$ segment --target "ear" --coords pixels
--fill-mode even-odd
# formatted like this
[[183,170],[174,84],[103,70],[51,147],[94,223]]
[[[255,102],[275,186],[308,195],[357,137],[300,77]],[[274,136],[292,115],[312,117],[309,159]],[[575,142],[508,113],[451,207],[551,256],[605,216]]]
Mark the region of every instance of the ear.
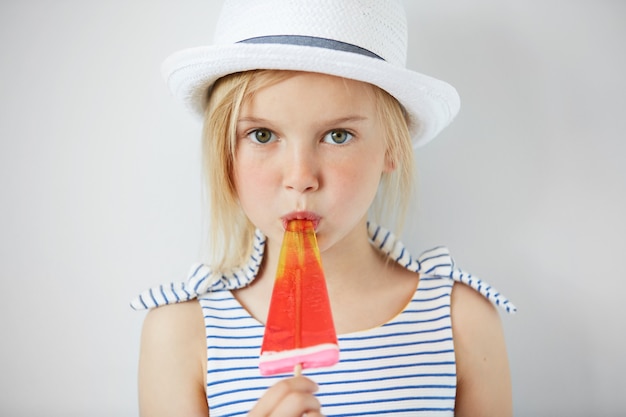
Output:
[[396,170],[397,165],[395,160],[392,156],[388,150],[385,154],[385,158],[383,170],[383,173],[390,173]]

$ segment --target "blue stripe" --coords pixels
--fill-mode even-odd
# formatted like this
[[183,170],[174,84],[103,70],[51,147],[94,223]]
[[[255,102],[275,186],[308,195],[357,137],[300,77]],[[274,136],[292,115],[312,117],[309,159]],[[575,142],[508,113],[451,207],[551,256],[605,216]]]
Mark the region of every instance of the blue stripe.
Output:
[[416,272],[420,272],[422,269],[422,262],[418,259],[416,259],[415,262],[417,262],[417,268]]
[[420,288],[420,291],[429,291],[438,290],[446,288],[450,288],[454,285],[453,284],[452,282],[448,283],[447,283],[437,286],[425,288]]
[[[247,414],[247,412],[237,412],[239,413],[221,414],[221,417],[229,417],[246,416]],[[239,401],[233,404],[245,403],[249,403],[252,404],[255,402],[253,401]]]
[[419,352],[407,354],[385,355],[381,355],[374,358],[369,359],[365,358],[359,358],[347,359],[341,358],[340,361],[344,363],[359,362],[363,362],[369,360],[379,360],[399,358],[404,358],[417,356],[417,357],[421,356],[432,355],[439,355],[452,353],[455,351],[452,349],[447,349],[449,350],[431,351]]
[[162,296],[165,301],[166,305],[170,304],[169,303],[169,301],[167,297],[163,288],[163,286],[159,286],[160,290]]
[[392,413],[398,413],[421,412],[445,412],[454,411],[454,408],[409,408],[405,409],[399,409],[379,411],[364,412],[354,413],[346,413],[348,414],[341,413],[342,417],[351,417],[367,415],[388,415]]
[[[449,293],[445,293],[438,296],[429,298],[420,298],[415,300],[416,303],[426,303],[450,297],[450,295]],[[424,289],[419,289],[422,290]]]
[[371,51],[356,45],[343,42],[332,39],[318,37],[297,35],[272,35],[268,36],[264,36],[251,38],[240,41],[236,43],[257,44],[270,44],[293,45],[316,47],[333,50],[354,53],[372,58],[383,60],[383,58]]
[[263,328],[263,326],[261,325],[238,326],[236,327],[229,326],[209,325],[205,325],[206,330],[207,329],[214,329],[231,330],[235,331],[245,329],[252,329]]
[[[242,366],[238,367],[220,368],[211,369],[209,372],[213,375],[216,373],[226,373],[246,371],[253,371],[258,374],[259,370],[257,365],[254,366]],[[210,382],[206,384],[208,386],[219,385],[225,382],[221,379],[219,382],[215,381]],[[239,379],[247,381],[250,379],[247,377]]]
[[[255,401],[249,400],[235,400],[235,401],[220,403],[219,405],[215,406],[211,406],[211,410],[215,410],[219,408],[226,407],[238,404],[249,403],[252,405]],[[228,417],[235,416],[243,415],[245,414],[238,413],[236,414],[220,414],[220,416]],[[241,388],[243,389],[237,390],[237,392],[248,391],[261,391],[257,388],[253,389],[245,389]],[[231,394],[234,392],[227,392],[222,395],[225,395]],[[211,396],[212,399],[215,396]]]
[[397,343],[382,345],[365,346],[358,348],[345,348],[341,350],[344,352],[354,352],[372,350],[386,349],[393,348],[431,344],[444,343],[442,342],[452,341],[452,337],[447,337],[449,338],[435,339],[423,341],[414,341],[403,343]]
[[145,302],[144,301],[142,295],[139,295],[139,300],[142,305],[144,309],[148,309],[149,308]]
[[192,298],[191,294],[187,291],[184,285],[182,285],[181,288],[181,290],[185,293],[187,298],[185,299],[190,300]]
[[[422,263],[430,261],[435,259],[442,258],[449,258],[449,254],[447,253],[443,253],[439,254],[430,256],[426,256],[420,257]],[[434,252],[441,249],[441,247],[428,251],[427,253]]]
[[443,277],[438,275],[436,276],[424,276],[420,277],[420,280],[423,281],[441,281]]
[[173,282],[170,286],[171,291],[174,295],[177,303],[181,301],[177,293],[177,292],[174,287],[174,283]]
[[451,329],[450,325],[433,329],[422,330],[406,332],[401,332],[386,334],[379,334],[371,336],[351,337],[343,337],[339,336],[339,341],[342,342],[356,341],[373,340],[381,338],[394,338],[404,336],[418,335],[421,334],[432,333]]
[[[210,310],[219,311],[240,311],[245,312],[245,309],[244,309],[240,306],[223,307],[209,306],[202,306],[203,310],[207,310],[212,311]],[[229,299],[225,299],[223,300],[218,300],[221,301],[232,301]],[[212,300],[215,301],[219,301],[217,300]]]
[[[407,313],[423,313],[436,311],[441,309],[449,307],[449,304],[443,304],[436,307],[425,309],[408,309],[404,311]],[[438,297],[441,298],[443,297]]]
[[198,293],[198,289],[201,283],[206,280],[206,279],[211,273],[209,272],[200,279],[196,284],[194,288],[194,292]]
[[[252,382],[261,380],[265,380],[267,377],[258,374],[258,367],[255,367],[256,371],[257,371],[257,375],[253,376],[231,378],[229,379],[223,379],[218,382],[208,382],[206,386],[214,386],[222,384],[227,384],[235,382],[248,382],[252,381]],[[238,387],[236,391],[244,390],[244,387],[240,388]],[[219,358],[211,358],[211,360],[219,360]],[[274,377],[281,379],[285,376],[281,377]],[[243,369],[249,369],[248,367]],[[247,388],[250,389],[252,388]]]
[[376,227],[374,234],[372,235],[371,240],[375,242],[377,238],[377,236],[381,229],[380,227]]
[[[211,395],[211,398],[221,397],[225,395],[236,394],[241,392],[252,391],[264,391],[264,387],[243,387],[232,390],[224,391],[217,392]],[[241,402],[241,401],[232,401],[225,403],[221,403],[219,406],[211,407],[211,410],[215,410],[220,407],[224,407]],[[228,382],[248,381],[243,379],[236,380],[232,380]],[[245,402],[250,401],[249,399]]]
[[[216,335],[207,336],[207,339],[212,338],[210,339],[225,340],[240,340],[238,339],[246,340],[257,339],[261,340],[262,339],[262,335],[254,335],[238,336]],[[260,343],[258,347],[259,349],[260,347]]]
[[[230,292],[217,292],[212,294],[211,295],[211,303],[230,303],[234,301],[236,302],[236,300],[235,300]],[[242,305],[237,305],[237,308],[243,309]],[[212,306],[204,306],[204,308],[212,308]]]
[[251,346],[238,346],[226,345],[222,346],[218,345],[207,345],[207,349],[215,349],[220,350],[224,349],[233,350],[247,350],[251,349],[257,351],[257,353],[254,357],[258,358],[258,353],[260,350],[260,346],[255,345]]
[[155,306],[159,305],[155,297],[154,298],[153,289],[150,289],[149,292],[149,294]]
[[[350,384],[363,383],[374,382],[393,381],[401,379],[407,379],[417,377],[428,377],[432,376],[453,377],[457,375],[453,374],[442,374],[438,375],[420,374],[411,374],[407,375],[392,375],[383,377],[375,378],[362,378],[351,380],[346,380],[327,382],[322,385],[339,385]],[[440,385],[436,384],[431,385],[421,385],[422,388],[455,388],[455,385],[442,384]]]
[[[228,360],[228,361],[232,360],[236,361],[241,360],[258,360],[259,357],[258,352],[256,355],[250,356],[241,356],[223,357],[225,358],[219,357],[212,357],[208,360],[211,361],[224,361]],[[247,379],[251,379],[249,378],[244,378]],[[220,381],[223,382],[225,381]]]
[[[224,320],[224,317],[210,315],[206,315],[205,314],[204,319],[214,319],[227,321],[234,320],[248,320],[251,318],[248,316],[240,316],[228,317],[227,320]],[[235,323],[235,326],[237,326],[236,329],[240,329],[239,328]]]
[[382,241],[379,245],[379,249],[381,249],[382,250],[384,246],[390,235],[390,234],[389,230],[385,235]]
[[423,320],[411,320],[399,321],[387,323],[380,327],[390,328],[390,327],[406,325],[416,325],[428,323],[432,323],[445,320],[449,320],[451,316],[448,315],[435,318]]
[[[425,384],[423,385],[411,385],[395,387],[375,389],[371,391],[391,391],[395,390],[399,388],[406,389],[456,389],[456,386],[452,385],[440,384]],[[321,396],[323,395],[326,396],[334,395],[351,394],[351,391],[343,391],[338,393],[334,392],[329,392],[325,394],[317,394]],[[368,392],[369,391],[363,391]]]
[[233,275],[237,283],[237,287],[240,287],[241,285],[241,281],[238,275],[236,274],[238,273],[233,273]]
[[[393,403],[398,402],[408,401],[415,400],[436,400],[449,399],[453,399],[456,397],[444,396],[429,397],[423,396],[417,396],[413,397],[395,397],[383,399],[371,399],[363,401],[359,401],[340,403],[328,403],[327,406],[335,406],[339,407],[349,405],[353,406],[356,405],[373,404],[377,404],[393,402]],[[386,409],[385,413],[394,412],[397,409]]]
[[195,276],[203,266],[203,264],[199,264],[190,277],[191,278],[195,277]]
[[[312,376],[318,376],[331,374],[334,375],[345,375],[381,371],[389,371],[393,369],[420,368],[424,367],[448,365],[455,365],[455,362],[449,361],[445,361],[441,362],[421,363],[409,363],[392,366],[387,366],[364,368],[359,367],[359,369],[351,370],[347,370],[319,371],[311,373]],[[422,374],[410,374],[413,376],[427,376],[450,377],[456,376],[455,374],[445,373],[426,373]]]
[[445,264],[439,264],[435,265],[423,273],[428,274],[429,274],[433,272],[435,269],[440,268],[449,268],[450,266],[450,264]]

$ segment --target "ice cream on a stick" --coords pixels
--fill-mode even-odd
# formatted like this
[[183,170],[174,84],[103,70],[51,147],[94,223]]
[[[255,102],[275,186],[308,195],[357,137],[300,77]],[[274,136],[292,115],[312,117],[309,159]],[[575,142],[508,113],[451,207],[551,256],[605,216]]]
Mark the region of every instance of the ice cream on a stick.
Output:
[[259,367],[262,375],[270,375],[295,372],[297,375],[301,369],[332,366],[339,361],[339,348],[333,320],[313,222],[309,220],[290,220],[287,225],[281,249],[276,277],[263,340]]

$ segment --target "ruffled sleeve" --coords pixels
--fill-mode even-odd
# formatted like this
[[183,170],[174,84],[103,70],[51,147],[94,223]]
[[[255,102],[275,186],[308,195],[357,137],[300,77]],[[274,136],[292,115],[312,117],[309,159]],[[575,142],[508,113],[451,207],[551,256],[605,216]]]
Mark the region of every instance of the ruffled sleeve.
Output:
[[424,252],[416,258],[412,257],[404,245],[389,231],[370,222],[368,226],[368,230],[372,244],[392,259],[408,269],[419,273],[422,279],[435,278],[443,278],[466,284],[484,296],[494,304],[510,314],[516,313],[517,309],[508,299],[484,281],[456,267],[447,247],[439,246]]
[[130,304],[133,309],[142,310],[170,304],[188,301],[208,292],[241,288],[250,284],[258,273],[262,261],[266,238],[261,232],[257,230],[254,238],[252,254],[246,264],[228,273],[216,273],[208,266],[204,264],[197,264],[192,267],[186,281],[156,286],[145,291],[133,299]]

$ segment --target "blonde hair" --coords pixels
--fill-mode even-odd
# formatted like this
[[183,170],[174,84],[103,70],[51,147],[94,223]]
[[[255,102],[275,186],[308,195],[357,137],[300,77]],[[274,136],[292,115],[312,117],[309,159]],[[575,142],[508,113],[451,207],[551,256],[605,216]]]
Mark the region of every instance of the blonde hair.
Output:
[[[242,104],[258,90],[270,86],[294,75],[294,71],[254,70],[227,75],[216,82],[209,92],[203,131],[202,150],[206,189],[210,216],[208,239],[209,261],[215,270],[226,271],[242,265],[250,255],[255,228],[246,216],[239,204],[233,178],[233,165],[236,143],[236,127]],[[406,113],[396,99],[383,90],[372,85],[376,108],[380,122],[384,127],[385,139],[387,143],[387,157],[395,169],[382,175],[380,187],[370,213],[376,222],[387,219],[394,221],[396,233],[401,226],[409,203],[413,185],[413,155],[408,120]]]

